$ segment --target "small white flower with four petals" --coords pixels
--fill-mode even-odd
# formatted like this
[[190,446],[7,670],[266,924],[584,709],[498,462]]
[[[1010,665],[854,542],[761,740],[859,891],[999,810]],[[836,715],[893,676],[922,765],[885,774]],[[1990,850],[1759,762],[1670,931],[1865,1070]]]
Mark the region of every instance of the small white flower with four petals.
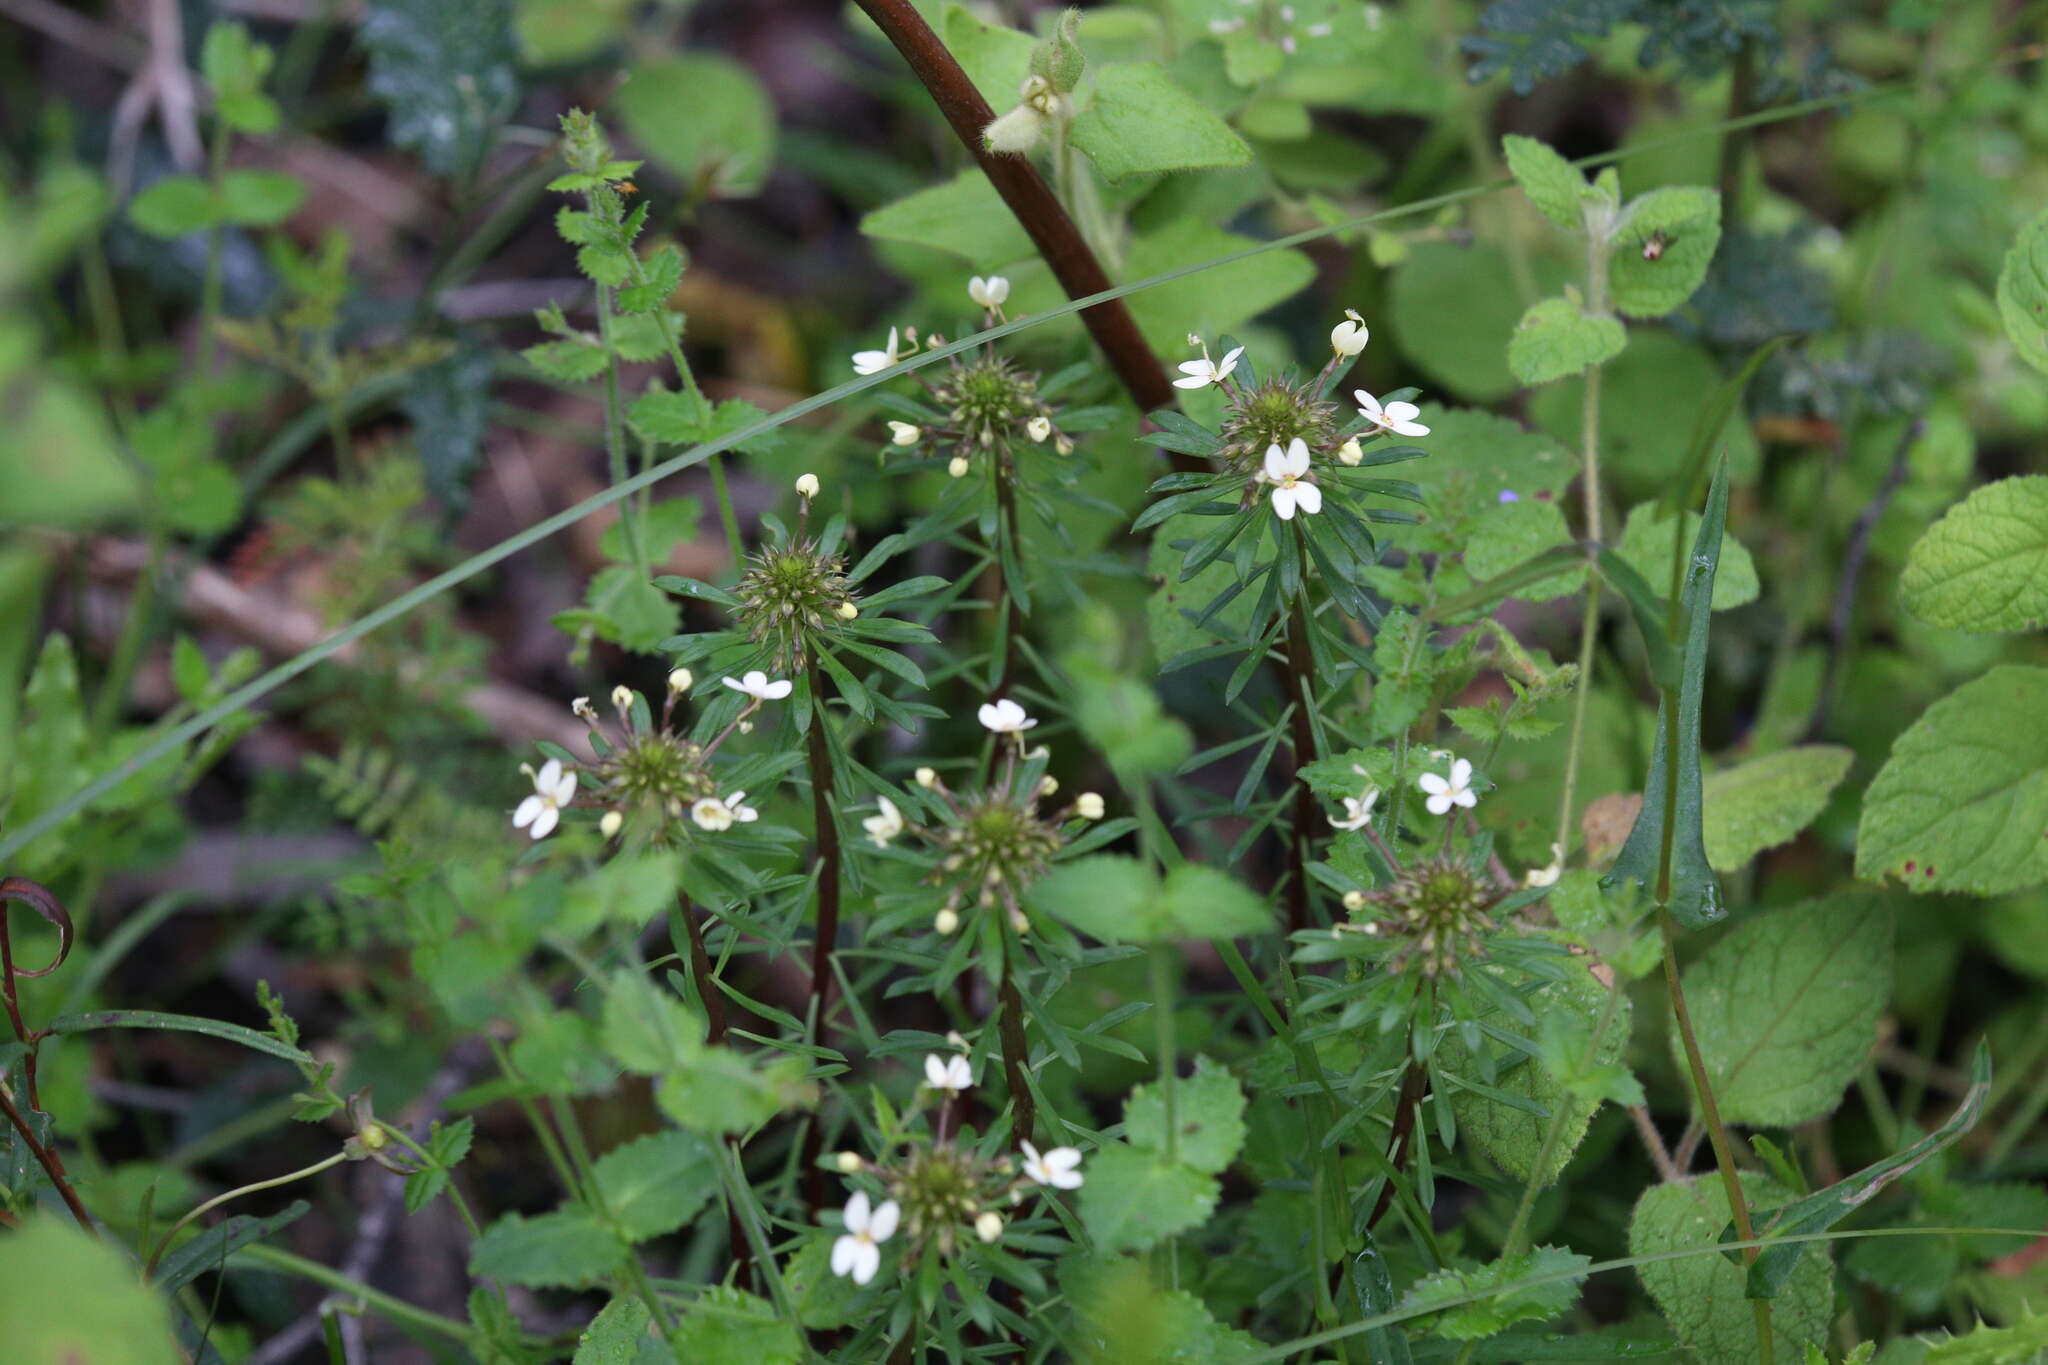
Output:
[[877,373],[897,364],[905,353],[900,348],[898,328],[891,328],[885,348],[881,350],[856,351],[851,360],[857,375],[865,376]]
[[1025,1175],[1034,1182],[1055,1188],[1067,1190],[1079,1188],[1085,1181],[1078,1169],[1082,1154],[1073,1147],[1058,1147],[1041,1154],[1028,1140],[1021,1143],[1025,1158],[1023,1166]]
[[1178,367],[1186,377],[1172,381],[1174,386],[1185,389],[1196,389],[1220,382],[1233,372],[1245,347],[1239,346],[1228,352],[1220,364],[1213,361],[1205,354],[1202,358],[1181,363]]
[[1012,700],[1004,698],[980,706],[978,712],[979,721],[990,731],[999,734],[1019,734],[1038,725],[1037,720],[1030,717],[1019,704]]
[[971,1087],[975,1081],[966,1057],[959,1055],[943,1056],[939,1054],[927,1054],[924,1060],[926,1083],[931,1089],[945,1091],[955,1096]]
[[793,689],[793,682],[789,680],[770,680],[761,670],[750,670],[741,678],[726,677],[722,680],[725,686],[746,694],[761,702],[781,700],[789,696]]
[[880,1265],[879,1245],[893,1236],[899,1222],[900,1208],[894,1200],[885,1201],[878,1207],[872,1207],[866,1192],[856,1192],[848,1201],[843,1216],[846,1232],[835,1241],[831,1255],[831,1268],[835,1276],[850,1276],[857,1285],[864,1285],[873,1279]]
[[994,310],[1000,308],[1010,295],[1010,282],[1003,276],[977,277],[970,278],[968,292],[972,301],[985,309]]
[[559,760],[549,759],[536,774],[529,765],[522,764],[521,768],[532,780],[534,791],[521,802],[513,816],[514,827],[527,829],[531,838],[537,841],[552,832],[559,822],[561,808],[572,800],[578,786],[574,774],[566,772]]
[[1430,813],[1439,816],[1447,814],[1456,806],[1467,808],[1476,807],[1478,796],[1470,787],[1473,771],[1472,763],[1459,757],[1451,762],[1449,778],[1428,771],[1418,776],[1418,788],[1427,795],[1426,806]]
[[722,800],[715,797],[700,798],[691,808],[692,819],[701,828],[711,832],[721,832],[730,828],[735,822],[750,823],[758,819],[758,811],[743,804],[745,791],[736,791]]
[[1360,413],[1382,431],[1391,431],[1401,435],[1415,437],[1429,435],[1430,428],[1414,420],[1421,410],[1414,404],[1397,400],[1383,405],[1371,394],[1363,389],[1354,391],[1353,396],[1359,406]]
[[1283,520],[1291,520],[1298,510],[1312,515],[1320,512],[1322,505],[1321,489],[1306,480],[1310,464],[1310,454],[1304,441],[1298,437],[1292,440],[1284,453],[1277,444],[1269,445],[1265,454],[1263,471],[1265,479],[1274,485],[1271,498],[1275,513]]

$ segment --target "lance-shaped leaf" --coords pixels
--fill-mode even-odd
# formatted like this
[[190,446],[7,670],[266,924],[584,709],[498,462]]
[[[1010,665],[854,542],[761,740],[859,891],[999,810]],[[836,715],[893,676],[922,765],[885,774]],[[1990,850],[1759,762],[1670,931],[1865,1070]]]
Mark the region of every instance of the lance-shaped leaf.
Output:
[[[1992,1079],[1988,1046],[1980,1043],[1973,1060],[1971,1084],[1949,1120],[1922,1140],[1836,1184],[1758,1216],[1757,1237],[1766,1239],[1822,1233],[1954,1141],[1975,1124],[1982,1112]],[[1777,1298],[1810,1244],[1804,1241],[1763,1247],[1747,1273],[1746,1296],[1752,1299]],[[1732,1221],[1721,1235],[1724,1242],[1739,1240]]]
[[1713,586],[1721,550],[1728,500],[1726,458],[1716,470],[1685,577],[1682,595],[1683,644],[1676,695],[1666,684],[1659,710],[1656,737],[1642,809],[1603,886],[1610,887],[1632,882],[1644,888],[1688,928],[1702,928],[1727,914],[1704,847],[1702,783],[1699,736]]

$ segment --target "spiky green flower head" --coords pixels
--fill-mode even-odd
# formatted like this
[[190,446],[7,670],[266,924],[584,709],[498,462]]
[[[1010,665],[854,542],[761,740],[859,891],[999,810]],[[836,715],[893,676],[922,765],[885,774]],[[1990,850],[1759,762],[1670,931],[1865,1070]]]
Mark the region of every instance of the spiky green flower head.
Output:
[[1327,456],[1338,449],[1339,413],[1336,405],[1318,398],[1314,383],[1296,383],[1283,376],[1271,376],[1238,391],[1230,401],[1221,423],[1222,448],[1217,455],[1251,477],[1257,478],[1267,447],[1277,446],[1284,450],[1296,439],[1303,441],[1311,452]]
[[803,665],[811,645],[834,636],[839,626],[858,616],[858,598],[847,578],[844,558],[802,533],[776,544],[771,544],[752,555],[736,589],[740,602],[735,616],[749,639],[770,652],[762,667],[775,674],[791,673]]
[[1049,423],[1053,412],[1039,395],[1038,375],[989,350],[951,364],[932,390],[959,442],[962,455],[969,456],[1019,438],[1037,440],[1029,432],[1034,419]]
[[937,835],[943,854],[933,879],[954,889],[949,902],[971,901],[986,909],[1001,900],[1015,912],[1024,891],[1044,873],[1064,842],[1059,827],[1038,815],[1034,791],[1020,796],[1007,786],[993,786],[960,802],[957,820]]
[[576,768],[583,786],[595,803],[608,807],[600,826],[607,839],[625,834],[663,848],[680,845],[691,837],[690,811],[699,802],[720,792],[712,761],[713,746],[700,745],[670,727],[677,705],[692,679],[681,670],[673,676],[657,717],[644,698],[626,687],[615,688],[611,698],[618,724],[607,727],[588,698],[576,698],[571,711],[587,724],[593,760]]
[[1392,970],[1415,970],[1427,978],[1458,975],[1464,964],[1486,957],[1484,937],[1498,927],[1488,913],[1502,893],[1481,870],[1463,858],[1446,854],[1412,866],[1388,886],[1370,894],[1354,918],[1367,922],[1367,932],[1386,938],[1394,949],[1387,963]]
[[913,1240],[934,1244],[941,1255],[950,1256],[955,1251],[961,1229],[972,1227],[979,1213],[1000,1197],[1000,1191],[989,1187],[1006,1183],[995,1167],[981,1161],[975,1154],[947,1142],[914,1149],[892,1178],[889,1192],[900,1202]]

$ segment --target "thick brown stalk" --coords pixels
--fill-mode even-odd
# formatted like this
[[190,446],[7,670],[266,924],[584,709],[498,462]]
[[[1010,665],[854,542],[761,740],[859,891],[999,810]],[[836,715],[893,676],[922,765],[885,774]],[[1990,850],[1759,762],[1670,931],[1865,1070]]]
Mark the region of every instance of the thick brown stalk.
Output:
[[1405,1074],[1397,1100],[1389,1141],[1388,1156],[1390,1172],[1367,1223],[1368,1229],[1376,1225],[1392,1204],[1395,1193],[1395,1178],[1404,1163],[1409,1143],[1413,1134],[1427,1079],[1427,1069],[1412,1059]]
[[[993,153],[984,145],[983,132],[996,114],[932,29],[907,0],[858,0],[859,6],[896,47],[1040,253],[1069,297],[1079,299],[1111,288],[1113,284],[1082,235],[1034,164],[1024,156]],[[1176,396],[1165,372],[1120,299],[1083,309],[1081,318],[1140,411],[1173,406]]]

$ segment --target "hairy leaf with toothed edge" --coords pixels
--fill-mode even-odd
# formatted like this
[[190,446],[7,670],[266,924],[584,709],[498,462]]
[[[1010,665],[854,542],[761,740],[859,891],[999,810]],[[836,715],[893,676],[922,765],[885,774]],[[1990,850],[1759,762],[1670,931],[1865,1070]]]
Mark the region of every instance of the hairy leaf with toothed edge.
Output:
[[[1642,809],[1603,886],[1634,881],[1655,897],[1669,829],[1670,877],[1666,907],[1687,928],[1701,928],[1725,917],[1719,886],[1704,847],[1702,781],[1699,740],[1712,595],[1729,502],[1726,460],[1721,460],[1711,487],[1683,587],[1684,640],[1677,697],[1667,688],[1659,708],[1656,735]],[[1676,754],[1671,753],[1669,718],[1676,705]]]

